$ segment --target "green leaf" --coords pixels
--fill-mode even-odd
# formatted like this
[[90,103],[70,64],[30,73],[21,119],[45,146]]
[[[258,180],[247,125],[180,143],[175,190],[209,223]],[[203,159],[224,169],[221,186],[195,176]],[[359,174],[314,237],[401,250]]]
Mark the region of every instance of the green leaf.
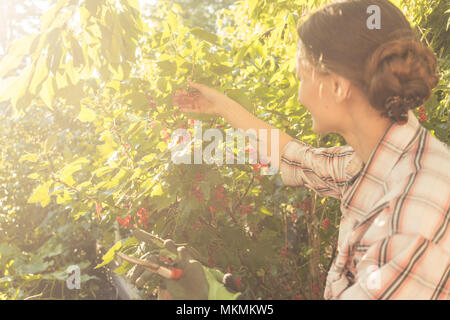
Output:
[[29,64],[21,73],[21,75],[17,78],[17,82],[13,84],[14,85],[9,88],[9,98],[11,98],[11,102],[14,108],[17,108],[19,100],[26,94],[34,71],[34,66],[33,64]]
[[161,141],[161,143],[160,141],[156,147],[158,149],[162,152],[164,152],[167,148],[167,143],[163,141]]
[[103,1],[104,0],[89,0],[91,1],[86,1],[85,4],[86,7],[90,12],[92,16],[96,16],[96,15],[99,5],[100,7]]
[[57,204],[69,204],[72,199],[72,197],[68,192],[64,191],[63,194],[63,196],[57,195]]
[[69,186],[73,186],[76,183],[72,176],[72,174],[76,172],[77,171],[81,170],[82,166],[78,163],[74,164],[73,163],[66,165],[60,172],[60,177],[61,181],[69,185]]
[[19,159],[19,163],[22,163],[26,161],[35,163],[36,162],[38,161],[39,157],[37,154],[26,154]]
[[128,2],[129,6],[133,7],[133,8],[139,12],[140,10],[140,4],[138,0],[125,0]]
[[83,51],[79,43],[75,38],[71,38],[71,44],[72,54],[74,61],[74,66],[77,67],[78,67],[84,64],[85,61]]
[[262,206],[264,207],[261,207],[260,211],[265,214],[271,216],[273,216],[273,213],[269,211],[266,207]]
[[150,195],[150,197],[159,196],[163,195],[163,190],[161,184],[158,183],[158,184],[154,186]]
[[139,244],[139,240],[135,237],[130,237],[122,241],[122,249],[125,249],[129,247],[135,246]]
[[55,18],[62,7],[66,6],[69,0],[60,0],[53,6],[42,15],[41,20],[41,29],[44,30],[49,28],[55,20]]
[[96,113],[91,109],[83,105],[81,105],[81,109],[79,115],[78,114],[78,119],[83,122],[93,122],[96,118]]
[[258,0],[247,0],[249,11],[248,13],[251,17],[258,3]]
[[25,274],[34,274],[42,272],[46,270],[49,266],[53,265],[54,261],[51,261],[47,262],[43,260],[43,257],[37,255],[33,255],[31,259],[28,264],[24,265],[20,265],[18,268],[20,273]]
[[92,172],[92,174],[98,177],[102,177],[104,175],[116,169],[112,167],[101,167]]
[[124,261],[122,265],[112,271],[115,273],[121,275],[126,274],[133,266],[134,265],[128,262],[129,261]]
[[107,252],[102,258],[103,262],[95,267],[94,269],[100,268],[101,267],[109,263],[114,260],[116,252],[121,249],[122,245],[122,241],[118,241],[114,246],[110,248]]
[[42,184],[35,188],[32,194],[28,200],[28,203],[40,203],[42,207],[43,207],[47,206],[50,202],[49,190],[51,183],[46,182]]
[[132,108],[136,110],[145,110],[149,108],[149,102],[146,95],[140,92],[134,92],[124,97],[124,101],[127,103],[131,104]]
[[167,16],[167,20],[168,24],[172,29],[173,30],[177,30],[178,26],[178,21],[177,17],[173,12],[169,12]]
[[177,70],[177,66],[176,63],[171,61],[165,60],[166,61],[161,61],[157,62],[157,64],[161,69],[163,72],[160,74],[163,76],[171,76],[175,75]]
[[15,41],[9,53],[3,57],[0,61],[0,78],[2,78],[8,73],[12,70],[17,69],[24,58],[29,52],[30,46],[33,41],[40,35],[38,33],[26,36]]
[[41,55],[36,65],[36,69],[33,76],[29,89],[31,93],[36,94],[38,86],[46,79],[49,73],[49,71],[47,65],[47,60],[45,56],[46,55]]
[[35,179],[35,180],[39,179],[39,175],[37,173],[33,173],[27,176],[27,177],[31,179]]
[[232,72],[233,68],[222,64],[218,64],[220,65],[212,65],[210,68],[210,70],[218,75],[223,75],[228,74]]
[[218,36],[207,31],[201,28],[197,27],[193,29],[192,28],[191,32],[193,35],[200,39],[204,40],[213,44],[218,44]]
[[245,46],[240,48],[233,60],[234,64],[238,64],[244,57],[247,53],[249,49],[249,46]]

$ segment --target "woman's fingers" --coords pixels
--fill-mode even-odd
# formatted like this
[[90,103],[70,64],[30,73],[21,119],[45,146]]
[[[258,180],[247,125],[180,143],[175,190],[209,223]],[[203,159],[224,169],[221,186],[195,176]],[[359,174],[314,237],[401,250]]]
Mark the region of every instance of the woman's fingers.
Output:
[[181,111],[184,112],[192,112],[199,111],[201,102],[200,100],[202,96],[202,94],[201,93],[197,91],[193,92],[187,92],[187,91],[183,89],[179,89],[175,94],[173,98],[173,102],[174,104],[179,106]]
[[186,95],[175,95],[173,99],[173,103],[181,106],[192,105],[194,102],[194,98]]
[[197,93],[202,94],[206,97],[210,97],[211,95],[215,93],[215,90],[208,86],[203,84],[191,82],[192,81],[188,81],[188,85],[193,88],[199,91],[199,92]]
[[203,85],[198,83],[193,82],[190,80],[187,81],[187,82],[190,87],[200,90],[203,88]]
[[217,98],[214,91],[206,85],[201,84],[192,82],[193,81],[188,80],[188,85],[192,88],[197,90],[195,91],[188,91],[181,88],[174,94],[173,99],[173,104],[178,106],[181,112],[211,113],[213,112],[213,107]]

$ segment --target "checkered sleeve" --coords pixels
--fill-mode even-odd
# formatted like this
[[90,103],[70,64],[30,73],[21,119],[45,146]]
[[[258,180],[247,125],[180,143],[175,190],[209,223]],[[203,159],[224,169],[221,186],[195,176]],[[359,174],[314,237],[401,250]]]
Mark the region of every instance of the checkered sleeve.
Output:
[[[337,299],[400,299],[404,300],[429,299],[450,299],[450,237],[449,226],[450,214],[449,210],[450,198],[450,192],[448,172],[431,169],[411,174],[401,181],[396,181],[397,190],[403,190],[379,207],[381,213],[376,213],[362,221],[354,233],[357,238],[359,232],[364,239],[358,246],[368,249],[356,265],[356,279],[354,283],[340,293]],[[371,225],[368,229],[363,226]]]
[[351,146],[338,146],[327,148],[315,148],[294,138],[284,148],[282,153],[280,167],[280,173],[284,184],[290,186],[303,186],[312,189],[322,196],[330,196],[341,200],[346,181],[345,167],[355,152]]

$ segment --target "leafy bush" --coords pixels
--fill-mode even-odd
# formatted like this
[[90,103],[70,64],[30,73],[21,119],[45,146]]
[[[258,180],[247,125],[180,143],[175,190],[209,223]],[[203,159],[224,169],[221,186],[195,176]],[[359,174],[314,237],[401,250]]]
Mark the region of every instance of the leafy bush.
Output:
[[[178,165],[171,162],[170,133],[183,126],[193,135],[193,118],[202,120],[202,129],[219,128],[224,134],[230,127],[217,117],[181,114],[172,103],[173,92],[185,85],[187,78],[216,87],[263,120],[316,147],[325,147],[344,144],[342,137],[332,134],[318,137],[311,129],[311,116],[296,100],[298,85],[294,75],[297,26],[307,11],[319,6],[326,1],[243,1],[220,13],[217,22],[217,34],[183,23],[180,6],[160,0],[152,26],[142,21],[137,0],[122,0],[119,5],[105,0],[81,1],[60,0],[42,18],[42,32],[27,37],[16,43],[0,63],[2,115],[0,177],[0,288],[3,298],[93,298],[104,297],[104,278],[94,268],[98,261],[96,246],[113,246],[117,231],[123,239],[129,238],[131,228],[138,226],[163,237],[189,243],[203,255],[207,264],[242,279],[242,290],[248,297],[268,299],[321,299],[325,277],[336,241],[340,216],[339,201],[320,197],[308,190],[283,187],[279,175],[269,176],[261,174],[259,165]],[[416,3],[404,1],[399,4],[411,17],[440,56],[440,65],[444,75],[430,100],[424,105],[427,118],[422,124],[442,141],[446,141],[448,129],[448,29],[433,18],[448,19],[448,10],[442,2],[424,1]],[[66,289],[67,269],[71,264],[81,266],[82,286],[80,292]],[[118,273],[124,273],[129,267],[124,266]]]

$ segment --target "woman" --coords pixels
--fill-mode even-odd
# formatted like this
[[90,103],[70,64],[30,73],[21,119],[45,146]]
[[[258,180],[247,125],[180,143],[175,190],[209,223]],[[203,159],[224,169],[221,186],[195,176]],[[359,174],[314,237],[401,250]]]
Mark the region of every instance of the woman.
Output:
[[[337,256],[328,274],[325,292],[325,299],[450,299],[450,253],[449,213],[450,193],[450,149],[421,126],[412,111],[427,100],[438,80],[435,55],[420,43],[402,12],[387,0],[356,0],[330,4],[313,13],[298,29],[299,45],[296,72],[300,80],[298,99],[311,112],[314,132],[319,133],[337,132],[344,137],[348,145],[328,148],[314,148],[281,132],[279,141],[269,141],[266,150],[271,150],[271,143],[279,143],[280,160],[269,154],[272,163],[278,163],[283,182],[290,186],[304,186],[312,189],[321,195],[341,199],[342,220],[340,226]],[[233,127],[245,129],[275,129],[247,112],[243,107],[216,90],[200,84],[189,82],[201,94],[189,97],[185,91],[178,92],[176,98],[182,111],[217,114],[223,116]],[[373,4],[380,8],[381,29],[369,29],[366,22],[369,16],[366,9]]]

